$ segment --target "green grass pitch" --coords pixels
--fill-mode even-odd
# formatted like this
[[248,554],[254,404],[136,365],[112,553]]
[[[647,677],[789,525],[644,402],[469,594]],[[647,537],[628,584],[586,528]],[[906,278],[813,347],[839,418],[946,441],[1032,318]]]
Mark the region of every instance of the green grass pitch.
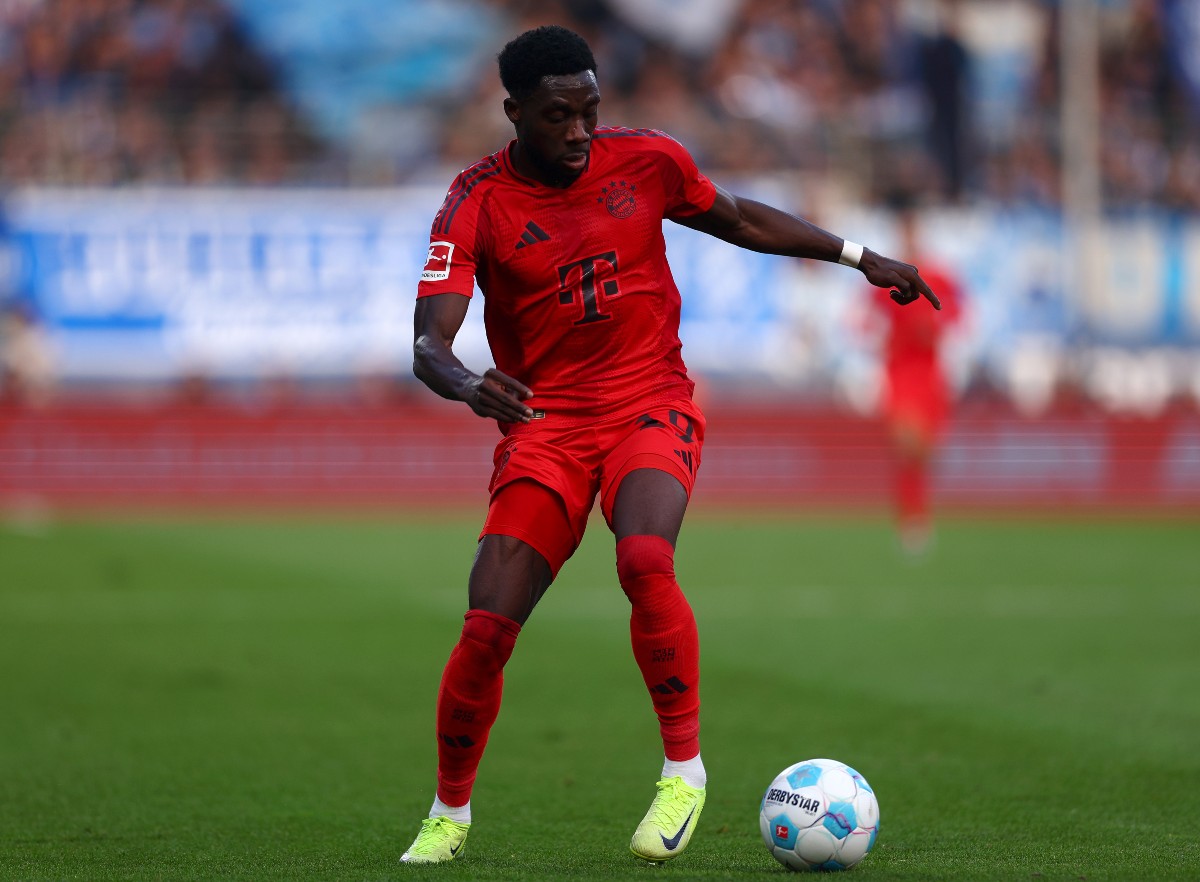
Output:
[[710,777],[708,805],[688,853],[663,868],[640,865],[626,846],[651,797],[661,757],[653,715],[628,647],[626,603],[614,579],[611,538],[598,521],[530,622],[507,671],[505,702],[474,792],[475,825],[461,859],[446,867],[410,868],[397,863],[434,795],[433,708],[440,670],[459,629],[478,517],[76,519],[33,532],[0,527],[0,879],[767,879],[784,877],[760,841],[756,818],[764,788],[782,767],[812,756],[836,757],[862,770],[879,796],[883,822],[876,849],[852,874],[861,879],[1200,879],[1200,533],[1194,520],[946,518],[934,553],[917,563],[903,558],[882,518],[699,514],[684,528],[677,568],[699,618],[703,650],[703,750]]

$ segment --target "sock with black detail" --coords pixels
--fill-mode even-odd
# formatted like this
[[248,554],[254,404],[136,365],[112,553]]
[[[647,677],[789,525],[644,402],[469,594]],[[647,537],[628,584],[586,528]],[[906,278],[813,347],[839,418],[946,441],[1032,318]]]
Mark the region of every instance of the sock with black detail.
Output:
[[503,669],[511,654],[520,630],[519,623],[500,615],[480,610],[473,610],[466,613],[460,640],[454,648],[443,672],[437,706],[438,769],[437,780],[437,798],[448,807],[468,807],[479,763],[500,707],[503,682]]
[[675,578],[672,546],[666,539],[651,535],[637,535],[621,538],[616,547],[618,578],[632,605],[630,627],[632,649],[658,716],[667,761],[686,762],[699,755],[699,642],[694,614]]

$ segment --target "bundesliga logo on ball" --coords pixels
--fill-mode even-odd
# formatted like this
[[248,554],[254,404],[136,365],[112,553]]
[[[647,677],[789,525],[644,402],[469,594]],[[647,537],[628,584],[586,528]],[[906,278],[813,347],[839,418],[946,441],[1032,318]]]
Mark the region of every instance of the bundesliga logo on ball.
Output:
[[793,870],[847,870],[862,860],[873,846],[879,829],[879,808],[874,792],[863,776],[844,763],[828,759],[811,759],[791,766],[779,774],[766,790],[760,812],[760,828],[767,847],[779,862]]

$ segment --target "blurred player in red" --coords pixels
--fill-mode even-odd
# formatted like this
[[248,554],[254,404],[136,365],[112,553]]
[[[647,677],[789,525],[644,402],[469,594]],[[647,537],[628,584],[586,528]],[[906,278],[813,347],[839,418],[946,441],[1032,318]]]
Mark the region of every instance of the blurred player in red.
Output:
[[911,199],[905,196],[892,200],[900,253],[920,266],[923,279],[937,292],[943,308],[938,313],[923,303],[901,310],[885,293],[873,287],[868,291],[874,319],[883,325],[884,411],[894,455],[893,499],[901,545],[908,553],[920,554],[927,550],[932,540],[931,491],[931,462],[948,420],[952,396],[942,362],[941,349],[948,330],[960,320],[962,299],[956,278],[922,252],[917,214]]
[[[699,643],[694,615],[675,578],[674,550],[700,461],[706,427],[680,352],[680,296],[666,261],[662,224],[665,218],[756,251],[845,263],[902,299],[937,298],[912,266],[889,259],[766,205],[732,195],[704,177],[684,148],[662,132],[599,126],[596,63],[585,40],[563,28],[542,26],[507,44],[498,59],[515,140],[458,175],[434,221],[415,311],[414,371],[433,391],[500,425],[488,508],[468,586],[469,611],[443,674],[435,713],[438,748],[437,792],[431,810],[403,862],[432,863],[452,860],[461,850],[471,822],[470,796],[480,760],[500,706],[503,669],[529,616],[581,539],[595,499],[615,537],[617,578],[631,605],[630,642],[659,722],[665,757],[656,796],[630,842],[633,853],[652,863],[672,859],[686,848],[704,805],[706,778],[699,742]],[[468,310],[475,281],[484,295],[484,321],[495,366],[478,375],[463,365],[451,348]]]

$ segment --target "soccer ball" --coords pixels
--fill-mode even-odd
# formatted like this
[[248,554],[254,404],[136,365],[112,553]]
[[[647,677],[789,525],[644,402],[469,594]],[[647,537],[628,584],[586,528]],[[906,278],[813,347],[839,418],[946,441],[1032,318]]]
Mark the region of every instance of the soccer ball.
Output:
[[874,792],[863,776],[846,764],[830,759],[810,759],[791,766],[781,772],[767,788],[760,808],[760,829],[768,849],[777,860],[792,870],[841,870],[850,868],[863,859],[875,843],[879,827],[879,808]]

